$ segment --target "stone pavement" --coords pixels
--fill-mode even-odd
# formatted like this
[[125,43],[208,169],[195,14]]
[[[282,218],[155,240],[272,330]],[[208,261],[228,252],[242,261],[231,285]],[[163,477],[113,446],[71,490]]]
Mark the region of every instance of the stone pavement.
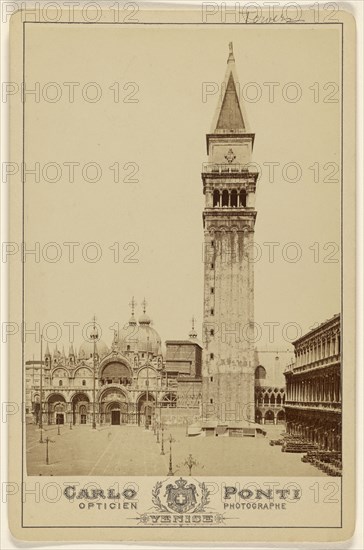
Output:
[[40,431],[36,426],[29,424],[26,429],[27,439],[27,470],[29,475],[66,475],[159,476],[167,475],[169,468],[169,434],[176,440],[172,444],[173,471],[174,475],[188,475],[188,468],[184,463],[190,453],[198,463],[192,470],[192,475],[231,476],[318,476],[326,475],[310,464],[301,463],[301,454],[281,453],[281,446],[269,446],[269,437],[278,438],[283,426],[266,426],[268,437],[245,438],[225,437],[186,437],[184,427],[166,427],[164,434],[164,443],[165,455],[161,455],[161,443],[157,443],[153,431],[132,425],[108,426],[92,430],[90,425],[74,426],[71,431],[68,425],[62,425],[58,436],[57,426],[45,426],[43,441],[48,436],[53,442],[49,444],[49,465],[46,465],[46,444],[39,443]]

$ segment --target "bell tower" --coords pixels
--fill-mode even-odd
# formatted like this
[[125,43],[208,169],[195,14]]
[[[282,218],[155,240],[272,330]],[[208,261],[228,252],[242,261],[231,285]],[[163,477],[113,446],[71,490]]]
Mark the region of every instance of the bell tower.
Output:
[[255,208],[255,195],[258,172],[249,169],[253,149],[255,134],[251,133],[244,107],[239,98],[240,94],[232,43],[230,43],[225,78],[210,133],[206,135],[208,160],[204,165],[202,176],[205,205],[203,213],[204,239],[204,312],[203,335],[204,352],[203,361],[203,390],[202,417],[205,425],[227,425],[231,427],[248,427],[250,422],[254,422],[254,344],[252,334],[254,319],[254,229],[257,212]]

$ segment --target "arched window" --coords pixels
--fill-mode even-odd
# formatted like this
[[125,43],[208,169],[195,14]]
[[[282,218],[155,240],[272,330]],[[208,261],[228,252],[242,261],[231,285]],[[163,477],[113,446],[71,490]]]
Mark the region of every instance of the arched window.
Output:
[[61,380],[59,380],[59,386],[62,386],[63,385],[63,381]]
[[269,398],[268,394],[265,394],[264,398],[264,402],[265,404],[269,404]]
[[240,206],[245,207],[246,207],[246,192],[245,190],[241,190],[239,194],[239,198]]
[[262,366],[258,366],[255,370],[255,379],[265,379],[266,377],[266,369]]
[[220,202],[220,193],[219,191],[215,189],[213,193],[213,207],[215,207],[219,206]]
[[86,386],[86,380],[82,380],[82,385],[85,386]]
[[230,199],[231,203],[231,207],[237,207],[238,205],[238,199],[237,192],[234,188],[231,192],[231,196]]
[[222,194],[222,205],[223,207],[227,207],[229,204],[229,194],[227,190],[225,189]]
[[274,405],[275,403],[275,395],[273,394],[271,394],[270,399],[270,403]]

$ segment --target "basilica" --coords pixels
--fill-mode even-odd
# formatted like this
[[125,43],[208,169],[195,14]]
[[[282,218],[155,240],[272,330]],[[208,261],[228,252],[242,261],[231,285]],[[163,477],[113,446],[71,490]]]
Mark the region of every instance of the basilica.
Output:
[[[167,341],[165,358],[162,353],[162,343],[160,335],[152,325],[152,321],[146,312],[146,303],[144,299],[142,312],[137,321],[135,314],[135,302],[133,297],[131,316],[119,332],[115,331],[110,347],[99,338],[95,324],[88,340],[83,342],[77,351],[71,344],[67,355],[56,348],[51,353],[47,344],[43,362],[29,360],[26,365],[27,394],[26,411],[38,424],[41,408],[43,412],[42,423],[115,425],[126,424],[150,425],[152,420],[191,423],[198,417],[201,404],[201,379],[202,349],[193,326],[188,338],[180,341]],[[39,392],[42,385],[42,400]]]

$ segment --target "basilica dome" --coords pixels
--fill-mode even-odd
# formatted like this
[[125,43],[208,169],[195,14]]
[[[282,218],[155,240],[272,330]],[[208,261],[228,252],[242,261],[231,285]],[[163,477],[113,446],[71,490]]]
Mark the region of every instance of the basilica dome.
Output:
[[[93,342],[85,340],[81,345],[79,349],[79,353],[78,355],[79,359],[83,359],[87,360],[93,357],[94,346]],[[96,352],[100,358],[104,357],[110,352],[107,346],[102,340],[98,340],[96,344]]]
[[153,353],[153,355],[161,355],[161,340],[160,336],[156,330],[148,324],[139,324],[138,329],[138,352],[148,352]]
[[130,351],[137,353],[144,353],[148,352],[153,354],[154,356],[161,355],[161,338],[159,334],[151,325],[152,322],[150,318],[146,313],[144,308],[143,312],[140,316],[137,323],[133,313],[128,323],[122,327],[119,333],[119,348],[122,353]]

